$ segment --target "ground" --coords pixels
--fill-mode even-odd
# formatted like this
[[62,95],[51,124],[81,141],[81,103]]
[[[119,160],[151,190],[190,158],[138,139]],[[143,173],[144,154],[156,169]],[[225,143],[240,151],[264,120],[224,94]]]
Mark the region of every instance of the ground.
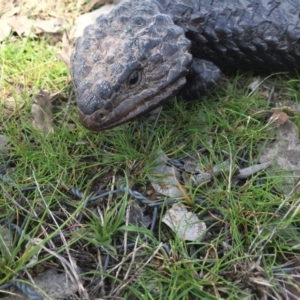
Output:
[[[299,231],[299,188],[298,184],[299,138],[299,76],[295,74],[271,74],[258,78],[249,73],[228,77],[224,75],[218,88],[211,94],[191,102],[176,97],[159,111],[103,133],[89,132],[79,123],[68,65],[60,61],[63,45],[63,33],[47,31],[60,18],[69,20],[58,24],[68,33],[76,17],[98,5],[97,1],[87,4],[71,1],[56,1],[56,14],[51,13],[53,2],[20,1],[19,7],[12,0],[2,9],[1,21],[13,15],[26,17],[30,20],[48,21],[46,28],[28,37],[22,24],[19,34],[13,32],[0,43],[1,70],[0,81],[0,126],[0,231],[0,282],[1,296],[14,299],[9,293],[19,294],[22,300],[30,296],[35,299],[296,299],[300,298],[299,265],[300,244]],[[188,230],[198,234],[187,237]]]

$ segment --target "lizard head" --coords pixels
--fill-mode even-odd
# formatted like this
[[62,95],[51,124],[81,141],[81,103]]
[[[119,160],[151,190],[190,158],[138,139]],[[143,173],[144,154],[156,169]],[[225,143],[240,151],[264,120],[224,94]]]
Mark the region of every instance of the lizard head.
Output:
[[124,2],[118,6],[108,15],[99,17],[94,25],[88,26],[85,30],[83,36],[77,39],[75,49],[71,57],[71,75],[75,89],[80,120],[83,125],[89,129],[99,131],[109,129],[150,111],[160,106],[167,100],[178,92],[186,82],[186,77],[192,62],[192,57],[189,51],[191,45],[189,40],[185,38],[183,29],[175,25],[169,15],[163,14],[161,6],[155,0],[149,1],[131,0]]

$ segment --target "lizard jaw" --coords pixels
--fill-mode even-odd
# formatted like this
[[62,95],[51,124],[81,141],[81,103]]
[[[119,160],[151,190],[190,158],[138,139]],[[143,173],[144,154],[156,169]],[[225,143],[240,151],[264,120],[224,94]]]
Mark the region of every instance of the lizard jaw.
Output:
[[[110,111],[103,109],[99,109],[91,114],[86,114],[78,107],[79,119],[83,126],[90,130],[95,131],[104,131],[112,128],[129,121],[139,116],[147,113],[162,105],[176,94],[182,87],[186,82],[186,78],[182,76],[179,80],[168,86],[162,91],[153,95],[149,94],[146,98],[144,94],[138,98],[134,101],[137,104],[134,106],[130,105],[130,110],[125,111],[122,106],[110,112]],[[130,98],[130,103],[134,100]]]

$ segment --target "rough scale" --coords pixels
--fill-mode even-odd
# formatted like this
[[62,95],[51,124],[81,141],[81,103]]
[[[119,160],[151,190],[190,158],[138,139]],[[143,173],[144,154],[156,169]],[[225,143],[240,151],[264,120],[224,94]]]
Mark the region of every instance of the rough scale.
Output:
[[75,89],[80,119],[83,125],[89,129],[99,131],[112,128],[156,108],[178,93],[193,97],[198,94],[202,94],[216,85],[220,76],[220,70],[228,72],[239,70],[255,70],[261,72],[291,71],[300,68],[300,0],[187,0],[128,0],[115,7],[108,15],[99,17],[95,24],[86,28],[82,37],[77,39],[76,46],[71,58],[71,74]]

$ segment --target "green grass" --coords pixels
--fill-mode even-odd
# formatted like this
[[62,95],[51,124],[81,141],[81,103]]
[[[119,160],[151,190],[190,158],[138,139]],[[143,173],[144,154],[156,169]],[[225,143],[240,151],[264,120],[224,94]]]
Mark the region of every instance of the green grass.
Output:
[[[96,134],[88,131],[79,124],[74,101],[68,107],[67,102],[71,92],[71,84],[68,69],[53,56],[59,49],[49,45],[43,40],[18,39],[5,41],[0,47],[1,65],[0,89],[1,93],[1,107],[0,134],[5,135],[10,142],[9,153],[1,154],[0,165],[4,167],[9,157],[11,161],[5,175],[15,183],[0,181],[0,220],[6,218],[23,229],[22,237],[11,229],[11,243],[0,238],[0,285],[7,283],[17,275],[19,279],[28,280],[27,271],[33,274],[51,267],[72,274],[70,270],[61,263],[63,257],[69,260],[71,255],[85,277],[84,286],[91,298],[110,295],[134,299],[263,299],[263,295],[271,294],[278,300],[280,275],[287,282],[291,281],[294,275],[284,273],[281,266],[299,257],[300,240],[299,235],[298,193],[288,197],[277,192],[275,188],[280,182],[280,176],[274,176],[262,171],[237,184],[231,181],[237,166],[256,165],[262,144],[268,144],[273,136],[272,128],[266,125],[271,112],[266,96],[257,92],[248,97],[247,85],[253,80],[251,74],[229,79],[231,84],[228,88],[220,86],[215,93],[199,101],[187,103],[178,98],[165,106],[157,122],[142,118],[109,131]],[[213,181],[194,186],[188,174],[180,184],[186,195],[180,199],[191,211],[200,215],[208,225],[208,234],[202,242],[189,242],[181,240],[160,220],[168,207],[160,208],[154,231],[129,223],[128,211],[136,203],[143,207],[145,215],[152,216],[153,210],[144,206],[127,193],[119,193],[102,199],[94,205],[85,207],[84,203],[86,198],[100,191],[120,188],[123,183],[154,201],[165,199],[154,191],[149,182],[148,175],[155,163],[158,150],[162,150],[172,159],[181,158],[198,151],[198,164],[206,170],[229,159],[231,169],[222,171]],[[54,110],[53,133],[44,134],[32,126],[31,106],[35,94],[41,89],[60,94],[53,104]],[[276,76],[272,81],[278,90],[277,98],[295,100],[299,98],[299,80]],[[40,238],[43,247],[34,266],[28,264],[41,247],[37,246],[32,248],[25,246],[30,238]],[[116,245],[134,242],[136,247],[116,249]],[[81,199],[70,192],[72,186],[84,193]],[[38,186],[35,190],[22,195],[21,189],[30,186]],[[12,96],[17,104],[14,108],[7,107],[7,101]],[[290,119],[296,124],[300,124],[299,114],[295,113]],[[195,203],[196,197],[207,201],[207,206]],[[109,265],[104,264],[108,253],[110,257]],[[168,245],[170,254],[162,245]],[[78,214],[82,213],[82,219],[78,221]],[[248,163],[242,162],[239,157],[246,159]]]

